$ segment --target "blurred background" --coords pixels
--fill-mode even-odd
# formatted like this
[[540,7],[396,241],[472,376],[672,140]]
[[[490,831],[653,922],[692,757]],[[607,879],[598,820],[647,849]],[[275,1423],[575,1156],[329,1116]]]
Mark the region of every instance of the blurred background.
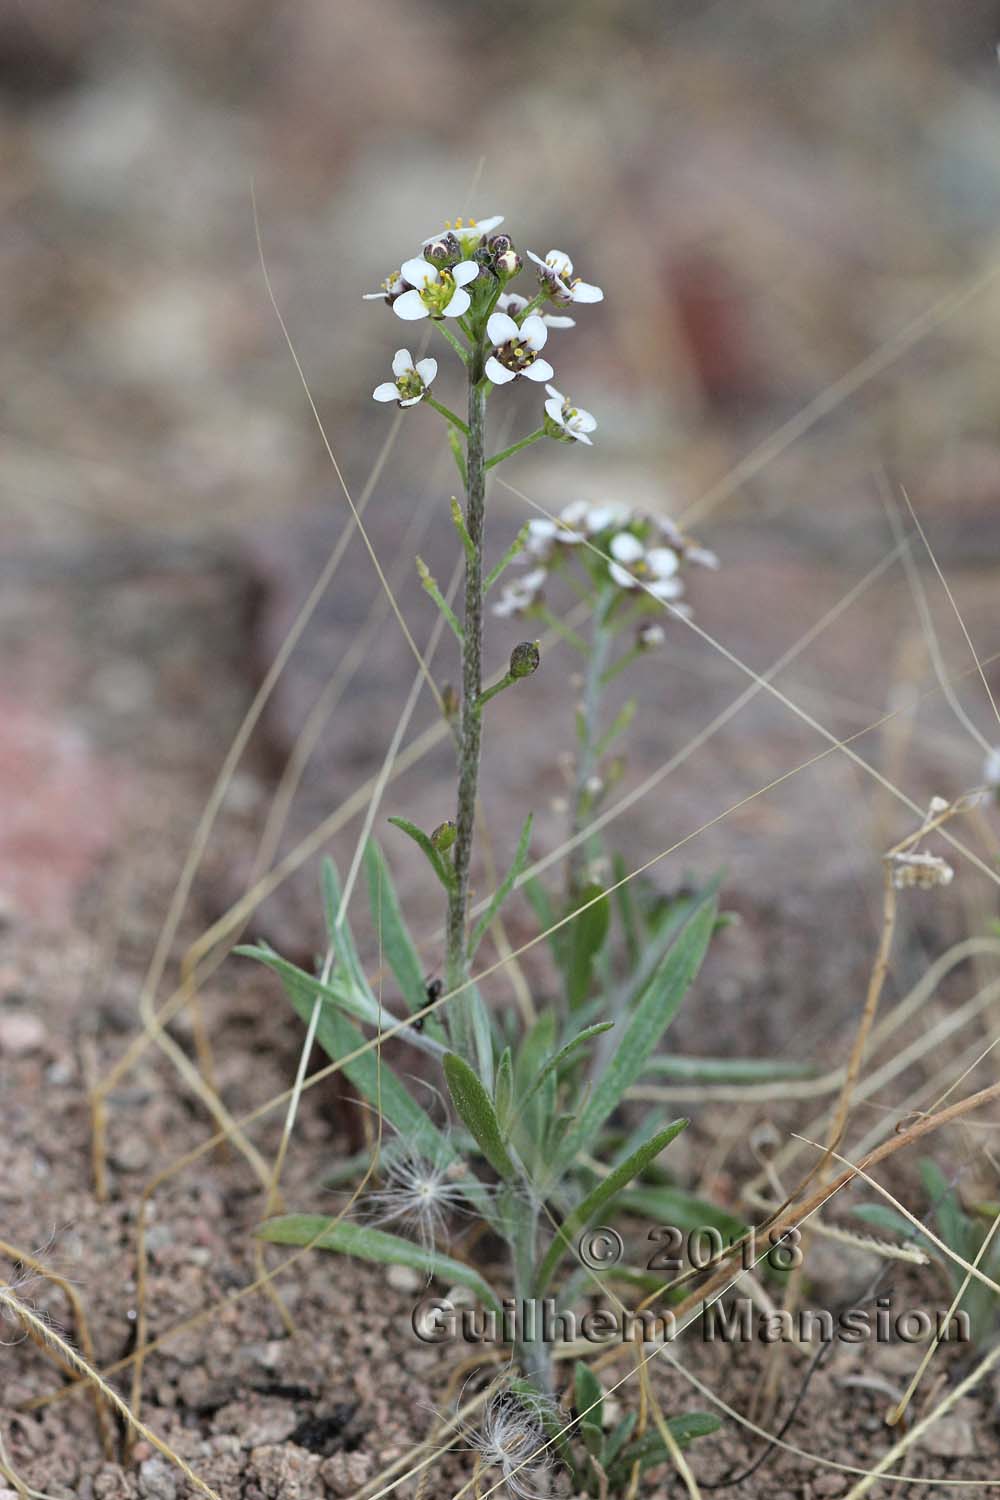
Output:
[[[351,494],[360,499],[394,418],[369,397],[402,337],[389,310],[362,298],[449,217],[500,213],[521,248],[566,250],[607,296],[551,341],[559,385],[600,421],[593,450],[538,444],[503,473],[547,509],[579,497],[618,497],[682,517],[724,563],[691,589],[697,621],[759,671],[769,666],[886,555],[892,541],[883,501],[905,483],[983,657],[995,650],[1000,514],[1000,5],[982,0],[695,0],[311,3],[270,0],[37,0],[0,9],[2,377],[0,432],[0,844],[3,907],[17,922],[94,925],[109,903],[139,953],[148,949],[205,795],[241,715],[349,516],[265,290],[254,231],[253,185],[267,270]],[[828,994],[855,959],[828,942],[832,909],[866,941],[877,920],[877,852],[912,827],[912,816],[836,755],[721,823],[690,848],[692,867],[728,866],[732,902],[746,914],[739,965],[774,987],[772,920],[780,909],[795,986]],[[358,671],[326,709],[282,849],[313,826],[380,765],[414,668],[356,537],[280,683],[227,798],[227,836],[210,847],[197,915],[209,919],[246,886],[276,778],[328,682],[376,606]],[[982,752],[938,697],[913,707],[935,680],[919,612],[897,565],[780,677],[782,688],[837,735],[856,732],[894,707],[915,710],[858,746],[915,797],[958,794],[981,778]],[[817,734],[764,694],[615,828],[631,865],[654,854],[824,747]],[[419,642],[434,622],[411,572],[418,546],[445,579],[455,558],[446,505],[453,484],[436,421],[414,411],[379,470],[365,520]],[[543,842],[559,835],[561,774],[552,745],[569,742],[574,682],[556,657],[498,717],[487,808],[502,858],[528,804],[540,810]],[[638,668],[640,704],[628,785],[658,766],[746,685],[746,677],[677,625],[665,650]],[[430,826],[449,812],[451,763],[443,746],[419,763],[387,801]],[[285,947],[317,942],[313,867],[304,886],[259,921]],[[971,667],[967,644],[921,553],[946,658],[955,674]],[[515,495],[495,488],[489,530],[498,551],[529,512]],[[979,684],[967,677],[960,691],[988,739],[1000,736]],[[535,425],[537,396],[518,387],[506,407],[515,433]],[[500,666],[519,629],[502,621],[490,664]],[[433,899],[414,879],[417,922],[437,923]],[[441,397],[458,399],[457,374],[442,357]],[[746,994],[719,979],[720,1006]],[[446,646],[434,674],[455,672]],[[413,733],[434,718],[423,702]]]

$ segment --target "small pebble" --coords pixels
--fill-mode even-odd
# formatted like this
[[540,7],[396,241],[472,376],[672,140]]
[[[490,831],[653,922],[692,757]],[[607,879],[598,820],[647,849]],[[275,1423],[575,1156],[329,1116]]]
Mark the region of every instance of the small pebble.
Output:
[[387,1281],[394,1289],[403,1292],[416,1292],[423,1283],[421,1276],[412,1268],[404,1265],[390,1265],[387,1274]]

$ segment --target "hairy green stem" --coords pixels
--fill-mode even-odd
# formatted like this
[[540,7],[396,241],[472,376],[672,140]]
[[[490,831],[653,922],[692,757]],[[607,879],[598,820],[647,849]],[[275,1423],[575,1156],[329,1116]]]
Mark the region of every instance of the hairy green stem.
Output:
[[[459,768],[454,855],[454,886],[449,895],[446,929],[446,980],[449,991],[464,985],[468,977],[467,924],[470,873],[481,745],[482,654],[484,601],[483,564],[485,512],[485,421],[486,391],[483,376],[483,348],[479,343],[470,351],[465,529],[471,544],[466,555],[462,665],[462,699],[459,732]],[[452,1003],[454,1045],[470,1062],[474,1060],[472,1013],[472,997],[466,988]]]
[[522,1372],[544,1394],[551,1394],[553,1389],[552,1361],[550,1351],[542,1335],[541,1308],[533,1295],[537,1271],[537,1244],[538,1208],[534,1195],[530,1194],[512,1207],[512,1239],[511,1243],[514,1289],[517,1312],[517,1335],[515,1351]]

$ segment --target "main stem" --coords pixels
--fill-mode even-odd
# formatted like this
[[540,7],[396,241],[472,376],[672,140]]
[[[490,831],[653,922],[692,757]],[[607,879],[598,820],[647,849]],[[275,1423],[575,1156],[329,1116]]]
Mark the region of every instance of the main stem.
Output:
[[[469,365],[468,430],[466,465],[466,529],[472,545],[466,554],[461,714],[459,740],[459,768],[454,855],[454,884],[448,901],[446,951],[446,980],[449,991],[464,985],[469,975],[466,950],[469,885],[481,744],[481,715],[483,615],[483,553],[485,506],[485,417],[486,393],[483,377],[483,351],[478,345],[471,353]],[[453,1001],[457,1047],[469,1056],[471,1052],[470,998],[466,992]]]

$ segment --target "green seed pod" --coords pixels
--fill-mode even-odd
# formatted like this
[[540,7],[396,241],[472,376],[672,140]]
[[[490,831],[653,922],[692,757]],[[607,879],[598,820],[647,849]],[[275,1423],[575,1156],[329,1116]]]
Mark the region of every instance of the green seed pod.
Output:
[[430,836],[431,842],[435,849],[442,853],[451,848],[455,841],[457,834],[456,824],[450,820],[446,820],[432,831]]
[[532,675],[538,668],[540,664],[540,656],[539,643],[535,642],[522,642],[515,646],[511,654],[509,666],[509,672],[512,679],[519,679]]

